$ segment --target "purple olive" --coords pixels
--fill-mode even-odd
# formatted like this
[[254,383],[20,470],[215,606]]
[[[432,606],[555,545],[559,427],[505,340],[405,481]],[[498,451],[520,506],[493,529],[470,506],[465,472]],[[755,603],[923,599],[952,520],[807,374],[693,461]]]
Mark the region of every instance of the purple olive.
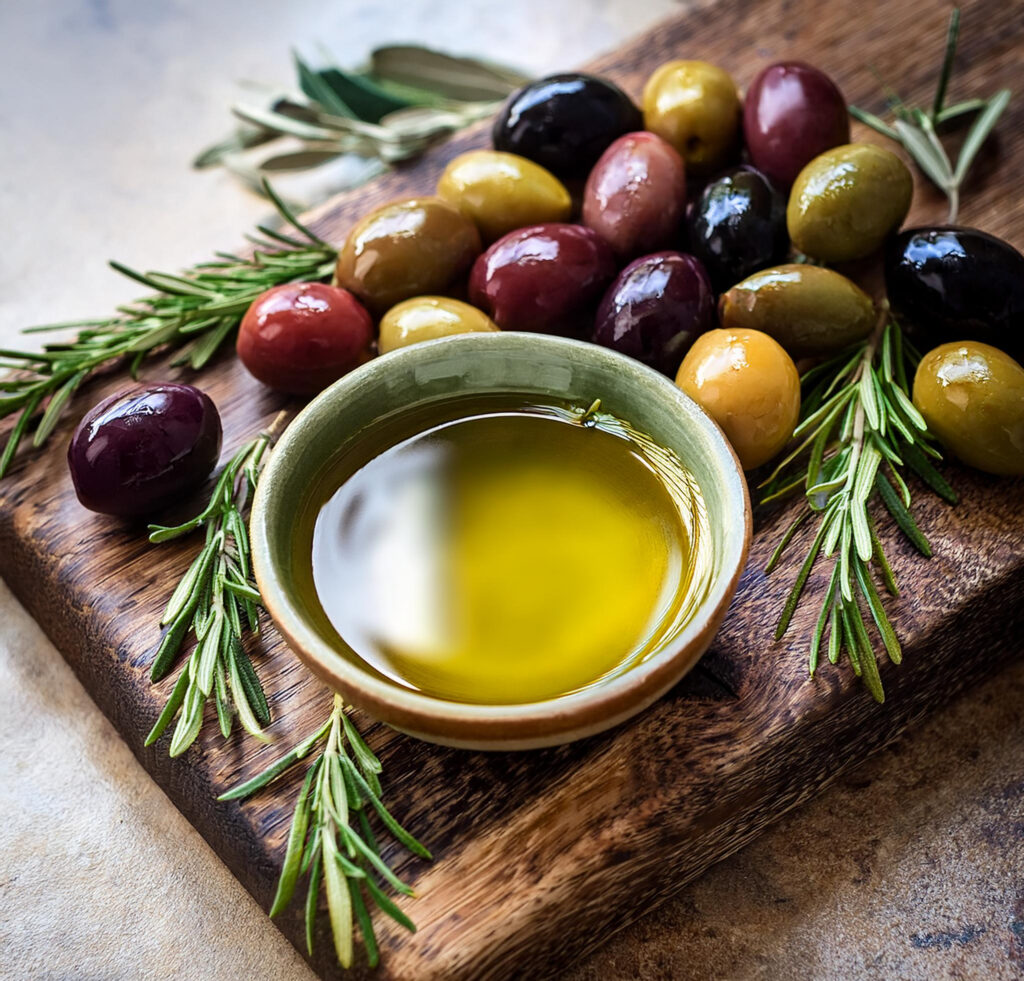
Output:
[[594,307],[615,272],[614,258],[609,246],[596,232],[584,226],[560,223],[547,223],[516,230],[500,238],[477,259],[470,276],[469,297],[472,303],[485,311],[502,330],[579,334],[582,328],[590,329]]
[[603,154],[589,175],[584,192],[582,212],[583,223],[600,234],[620,257],[627,259],[671,246],[678,234],[678,227],[686,204],[686,185],[683,159],[671,145],[654,133],[638,132],[619,137]]
[[751,162],[779,187],[788,188],[805,165],[822,152],[850,142],[850,128],[846,100],[834,82],[820,70],[802,62],[790,61],[769,65],[756,77],[746,94],[743,117],[745,138]]
[[69,467],[78,498],[84,507],[99,513],[128,517],[150,514],[200,485],[209,475],[219,458],[222,436],[221,422],[215,405],[205,393],[187,384],[166,383],[128,389],[103,400],[85,415],[74,433],[68,452]]
[[599,307],[593,338],[594,342],[633,357],[670,376],[674,376],[686,352],[697,338],[714,325],[714,298],[708,277],[701,263],[692,256],[670,250],[639,258],[623,269],[606,293]]

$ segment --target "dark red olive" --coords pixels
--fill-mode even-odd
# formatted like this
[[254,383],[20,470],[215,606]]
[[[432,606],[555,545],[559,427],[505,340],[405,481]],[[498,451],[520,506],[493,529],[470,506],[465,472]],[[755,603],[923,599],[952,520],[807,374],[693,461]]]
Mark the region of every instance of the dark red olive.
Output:
[[615,262],[610,247],[595,231],[580,225],[550,223],[521,228],[502,237],[477,259],[469,280],[469,300],[485,311],[501,329],[566,334],[577,334],[589,328],[594,306],[615,273]]
[[566,73],[554,75],[532,82],[511,95],[495,121],[492,133],[494,149],[515,153],[534,161],[561,178],[585,177],[606,148],[620,135],[644,128],[640,109],[620,88],[608,80],[587,74]]
[[834,82],[824,73],[810,65],[796,61],[773,63],[761,71],[746,92],[743,117],[745,138],[751,162],[779,187],[788,188],[805,165],[823,151],[850,142],[850,128],[846,100]]
[[345,289],[320,283],[292,283],[271,288],[253,301],[242,320],[237,340],[237,353],[248,371],[261,382],[277,391],[301,395],[316,394],[372,356],[374,329],[370,315],[353,294]]
[[896,236],[887,247],[885,255],[885,275],[888,298],[894,314],[924,349],[949,341],[979,341],[997,347],[1019,361],[1024,361],[1024,256],[1007,242],[980,230],[959,226],[909,228]]
[[786,256],[789,246],[786,218],[786,201],[763,174],[752,168],[738,168],[709,183],[694,206],[689,221],[689,249],[703,264],[716,292],[723,292],[756,271],[779,262]]
[[683,159],[669,143],[653,133],[641,132],[628,134],[614,141],[602,155],[588,177],[584,192],[582,213],[583,223],[600,234],[620,258],[633,258],[674,244],[686,202],[686,185]]
[[670,250],[638,258],[624,269],[608,289],[599,307],[593,337],[594,342],[631,356],[668,375],[674,376],[684,356],[696,338],[714,325],[714,298],[709,280],[701,263],[692,256]]
[[216,407],[206,394],[190,385],[168,383],[129,388],[102,401],[86,414],[75,431],[68,452],[69,469],[80,503],[92,511],[125,517],[147,515],[167,505],[199,486],[209,476],[219,457],[223,430]]

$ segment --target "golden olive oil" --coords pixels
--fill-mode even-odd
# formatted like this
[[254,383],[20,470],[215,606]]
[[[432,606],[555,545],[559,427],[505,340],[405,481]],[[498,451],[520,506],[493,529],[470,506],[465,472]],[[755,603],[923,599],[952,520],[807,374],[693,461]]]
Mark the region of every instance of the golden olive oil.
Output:
[[706,519],[698,488],[676,458],[610,417],[562,406],[480,396],[445,400],[404,412],[353,441],[360,451],[339,454],[314,490],[305,534],[300,536],[311,587],[324,618],[349,652],[386,677],[436,698],[477,703],[506,704],[541,701],[586,688],[644,658],[681,628],[696,602]]

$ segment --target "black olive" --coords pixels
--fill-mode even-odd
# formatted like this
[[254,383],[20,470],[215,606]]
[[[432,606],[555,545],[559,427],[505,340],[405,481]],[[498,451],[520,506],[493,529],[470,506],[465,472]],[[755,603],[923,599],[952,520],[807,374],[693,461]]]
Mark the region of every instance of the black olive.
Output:
[[608,80],[585,74],[568,73],[549,76],[529,84],[511,95],[496,119],[493,129],[494,149],[515,153],[534,161],[558,176],[566,178],[586,176],[606,148],[618,137],[643,128],[641,111],[622,90]]
[[763,174],[753,168],[741,167],[728,172],[707,185],[693,208],[689,221],[690,250],[702,263],[710,276],[715,292],[722,292],[758,270],[776,264],[786,256],[789,244],[786,222],[786,202]]
[[1003,240],[974,228],[951,226],[909,228],[894,238],[886,249],[885,268],[886,285],[891,308],[911,336],[927,349],[944,342],[974,340],[998,347],[1019,361],[1024,360],[1024,255]]

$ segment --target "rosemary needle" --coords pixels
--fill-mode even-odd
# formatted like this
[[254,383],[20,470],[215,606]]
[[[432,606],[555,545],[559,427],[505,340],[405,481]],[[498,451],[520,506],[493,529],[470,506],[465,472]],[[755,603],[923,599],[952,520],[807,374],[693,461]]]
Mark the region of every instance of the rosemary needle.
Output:
[[50,343],[41,351],[0,350],[1,367],[17,372],[0,377],[0,418],[19,413],[0,459],[0,479],[7,473],[20,444],[34,428],[32,443],[37,448],[46,442],[75,392],[95,371],[115,361],[124,360],[133,378],[147,355],[166,347],[182,348],[173,365],[187,365],[197,371],[205,367],[237,327],[252,301],[268,288],[284,283],[323,279],[332,272],[337,252],[303,225],[267,184],[266,192],[292,232],[284,233],[259,225],[260,235],[249,237],[256,249],[249,258],[220,252],[215,260],[203,263],[179,275],[155,272],[141,273],[115,262],[110,264],[117,271],[154,290],[154,294],[124,306],[112,317],[47,325],[28,329],[27,333],[77,328],[79,333],[71,341]]
[[351,967],[354,954],[354,926],[358,924],[369,965],[375,967],[380,958],[370,912],[371,903],[411,932],[416,927],[383,890],[388,886],[407,896],[413,896],[412,889],[400,880],[384,859],[368,818],[372,811],[396,840],[418,857],[429,859],[432,855],[396,821],[381,801],[380,763],[347,716],[341,696],[335,695],[329,719],[319,730],[257,776],[218,797],[222,801],[245,798],[267,786],[326,739],[326,743],[309,767],[297,799],[275,896],[269,914],[274,917],[291,903],[300,876],[309,873],[305,905],[307,949],[312,955],[314,927],[321,884],[326,892],[329,919],[336,955],[342,967]]
[[270,427],[239,449],[220,473],[207,507],[193,518],[175,527],[150,525],[150,541],[157,543],[172,540],[206,526],[205,544],[173,592],[160,623],[166,629],[155,655],[150,675],[155,682],[166,675],[190,631],[197,643],[144,745],[154,744],[177,717],[168,753],[174,758],[184,753],[200,733],[206,702],[212,695],[222,736],[230,736],[234,714],[247,732],[263,740],[262,728],[271,722],[265,694],[243,645],[244,633],[258,634],[259,593],[251,581],[251,560],[245,510],[269,456],[268,452],[286,413],[281,413]]

